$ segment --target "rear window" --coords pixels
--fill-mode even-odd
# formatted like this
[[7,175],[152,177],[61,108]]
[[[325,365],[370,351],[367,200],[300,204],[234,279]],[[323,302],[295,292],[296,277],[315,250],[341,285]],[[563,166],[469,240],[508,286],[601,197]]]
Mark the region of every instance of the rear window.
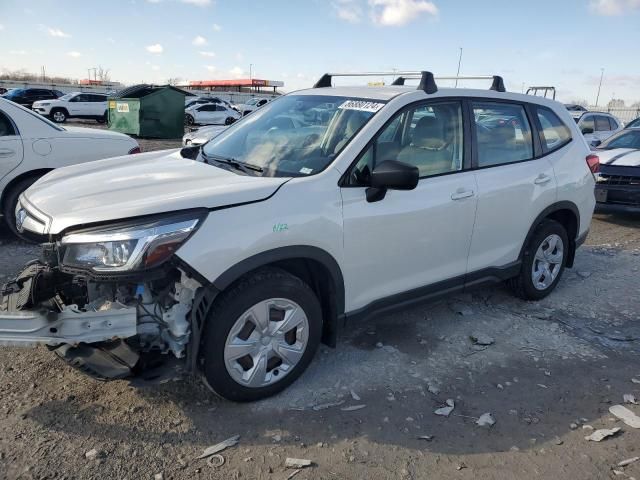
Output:
[[552,110],[544,107],[537,107],[537,116],[541,126],[540,133],[540,139],[547,152],[560,148],[568,143],[571,139],[571,134],[569,129]]
[[611,128],[608,117],[600,115],[595,116],[595,126],[596,126],[595,130],[598,131],[609,131],[612,129]]

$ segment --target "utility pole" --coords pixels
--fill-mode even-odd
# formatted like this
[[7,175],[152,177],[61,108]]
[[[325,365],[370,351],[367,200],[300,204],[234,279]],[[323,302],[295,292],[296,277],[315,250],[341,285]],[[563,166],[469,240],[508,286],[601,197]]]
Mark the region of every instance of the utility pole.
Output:
[[599,98],[601,90],[602,82],[603,80],[604,68],[601,68],[601,75],[597,93],[596,101],[595,105],[596,107],[598,106]]
[[[463,48],[461,47],[459,48],[460,52],[459,55],[459,59],[456,77],[459,77],[460,73],[462,56]],[[458,83],[458,78],[456,78],[455,83],[455,87],[457,87]]]
[[252,75],[253,64],[251,63],[250,63],[249,77],[250,81],[250,92],[253,88]]

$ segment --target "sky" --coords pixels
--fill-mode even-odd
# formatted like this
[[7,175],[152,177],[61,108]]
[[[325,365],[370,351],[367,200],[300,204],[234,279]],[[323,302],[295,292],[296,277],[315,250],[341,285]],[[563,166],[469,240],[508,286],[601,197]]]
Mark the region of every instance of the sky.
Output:
[[[437,76],[455,76],[462,47],[461,75],[503,75],[508,90],[519,91],[531,85],[555,85],[560,101],[585,100],[594,104],[602,68],[604,72],[600,103],[619,97],[629,104],[640,101],[640,0],[199,0],[0,0],[0,70],[40,72],[43,65],[47,74],[86,79],[88,68],[101,66],[110,70],[111,79],[127,84],[143,82],[166,83],[171,77],[186,80],[248,78],[250,68],[253,77],[285,82],[284,92],[309,87],[325,72],[356,71],[429,70]],[[479,86],[468,81],[461,86]]]

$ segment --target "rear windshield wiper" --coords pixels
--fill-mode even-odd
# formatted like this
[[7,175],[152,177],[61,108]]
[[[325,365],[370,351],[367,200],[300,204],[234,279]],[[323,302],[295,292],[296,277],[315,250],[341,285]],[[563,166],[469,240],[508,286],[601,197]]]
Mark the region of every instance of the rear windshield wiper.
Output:
[[235,168],[247,174],[251,174],[252,172],[256,172],[260,173],[263,172],[263,168],[258,166],[239,161],[231,157],[213,156],[205,154],[202,150],[202,154],[206,161],[211,160],[221,163],[233,166]]

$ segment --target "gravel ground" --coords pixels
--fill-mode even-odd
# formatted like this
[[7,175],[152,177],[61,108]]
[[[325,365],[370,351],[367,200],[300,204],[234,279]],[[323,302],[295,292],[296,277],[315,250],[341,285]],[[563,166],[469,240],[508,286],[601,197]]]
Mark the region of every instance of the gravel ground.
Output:
[[[638,285],[640,262],[640,215],[597,214],[587,244],[577,255],[575,268],[566,272],[556,291],[538,304],[517,300],[502,286],[454,296],[415,308],[346,325],[336,350],[322,347],[308,371],[290,389],[273,398],[251,404],[233,404],[215,398],[194,379],[180,379],[156,386],[137,387],[125,381],[99,383],[68,367],[43,348],[28,349],[0,348],[0,478],[49,479],[119,478],[210,479],[286,479],[297,470],[285,468],[286,457],[309,459],[314,463],[296,474],[294,479],[472,479],[607,478],[640,479],[640,460],[621,468],[617,463],[640,455],[640,432],[613,418],[608,407],[623,402],[623,394],[640,395],[640,356],[640,315]],[[15,241],[0,228],[0,281],[14,274],[24,262],[37,254],[37,248]],[[222,452],[225,462],[221,467],[197,459],[203,448],[239,434],[239,444]],[[592,429],[617,427],[623,430],[599,443],[585,441]],[[450,398],[456,406],[448,418],[433,413]],[[474,423],[484,413],[491,413],[496,422],[491,428]],[[473,344],[469,336],[489,336],[494,343],[482,347]],[[639,415],[640,406],[626,405]]]

